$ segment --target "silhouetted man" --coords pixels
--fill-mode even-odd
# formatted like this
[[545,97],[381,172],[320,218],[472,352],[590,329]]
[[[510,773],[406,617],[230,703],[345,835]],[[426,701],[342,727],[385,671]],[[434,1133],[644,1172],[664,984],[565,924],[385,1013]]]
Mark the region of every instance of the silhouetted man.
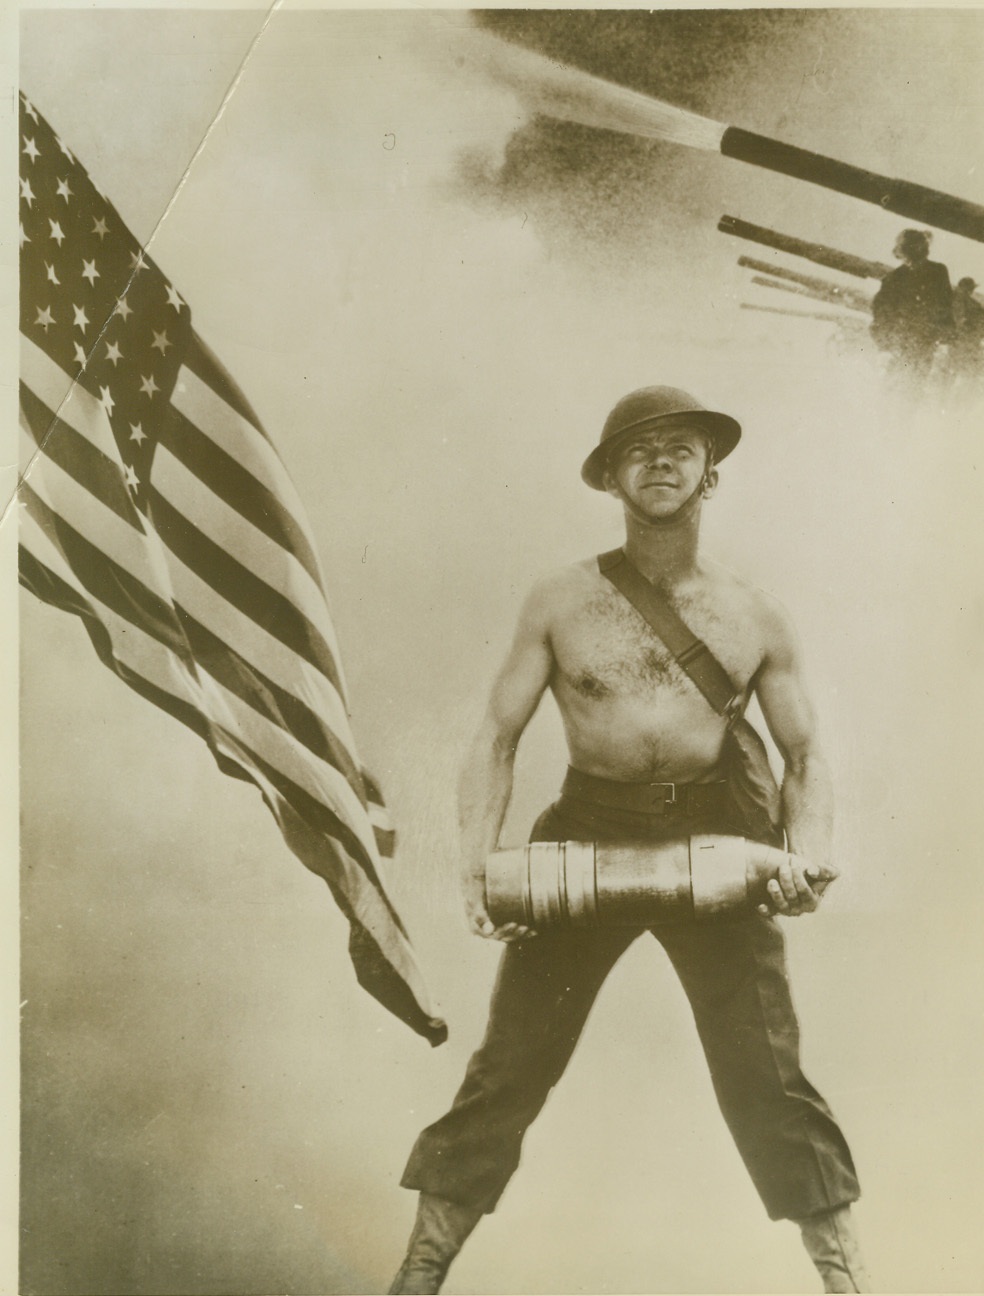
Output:
[[977,285],[971,277],[964,277],[959,281],[953,294],[954,335],[950,347],[951,372],[960,383],[974,384],[984,377],[984,307],[973,296]]
[[885,276],[872,303],[871,335],[877,346],[891,355],[893,373],[915,386],[921,385],[930,372],[938,345],[950,341],[953,334],[952,290],[946,265],[929,260],[930,234],[916,229],[905,229],[898,235],[893,254],[903,263]]

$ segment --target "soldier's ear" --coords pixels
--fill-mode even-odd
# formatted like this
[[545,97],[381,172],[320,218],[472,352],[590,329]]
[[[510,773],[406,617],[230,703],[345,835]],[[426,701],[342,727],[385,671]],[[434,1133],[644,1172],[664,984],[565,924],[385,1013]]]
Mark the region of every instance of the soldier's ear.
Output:
[[615,479],[610,469],[606,467],[602,480],[603,486],[605,491],[614,497],[621,499],[621,492]]
[[719,476],[717,468],[712,467],[705,471],[701,494],[703,498],[708,499],[712,497],[716,490],[718,484]]

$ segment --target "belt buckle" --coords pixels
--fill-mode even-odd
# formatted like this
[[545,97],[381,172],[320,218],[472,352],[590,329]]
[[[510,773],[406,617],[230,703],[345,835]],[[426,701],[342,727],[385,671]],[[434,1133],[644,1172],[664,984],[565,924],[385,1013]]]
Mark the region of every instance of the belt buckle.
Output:
[[[657,783],[650,783],[650,788],[654,801],[658,800],[658,804],[663,807],[675,805],[677,800],[676,793],[676,785],[672,782],[661,782]],[[662,796],[658,796],[658,790],[664,790]],[[669,790],[667,795],[666,789]]]

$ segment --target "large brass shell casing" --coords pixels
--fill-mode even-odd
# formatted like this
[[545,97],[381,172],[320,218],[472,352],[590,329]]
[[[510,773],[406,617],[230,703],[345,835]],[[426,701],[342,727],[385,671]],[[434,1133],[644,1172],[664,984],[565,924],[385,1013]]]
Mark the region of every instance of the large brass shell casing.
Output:
[[486,900],[490,918],[498,927],[511,921],[537,930],[561,926],[588,927],[609,925],[646,927],[684,919],[704,920],[736,914],[766,900],[766,884],[788,857],[784,851],[734,836],[697,835],[654,844],[574,842],[536,842],[520,848],[493,852],[486,864]]

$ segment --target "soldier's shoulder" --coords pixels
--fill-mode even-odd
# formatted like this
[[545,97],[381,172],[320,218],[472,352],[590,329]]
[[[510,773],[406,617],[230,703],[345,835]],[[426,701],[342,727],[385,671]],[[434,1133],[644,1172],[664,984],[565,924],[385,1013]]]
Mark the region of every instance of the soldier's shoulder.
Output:
[[570,563],[547,570],[537,577],[530,589],[527,598],[527,607],[537,609],[547,613],[555,613],[567,611],[595,595],[602,580],[595,557]]
[[531,597],[549,599],[575,597],[596,587],[601,578],[595,558],[589,558],[562,565],[548,570],[540,574],[531,586]]
[[718,562],[713,562],[708,565],[713,579],[720,591],[741,602],[745,614],[769,627],[780,629],[790,621],[789,613],[777,597],[747,577]]

